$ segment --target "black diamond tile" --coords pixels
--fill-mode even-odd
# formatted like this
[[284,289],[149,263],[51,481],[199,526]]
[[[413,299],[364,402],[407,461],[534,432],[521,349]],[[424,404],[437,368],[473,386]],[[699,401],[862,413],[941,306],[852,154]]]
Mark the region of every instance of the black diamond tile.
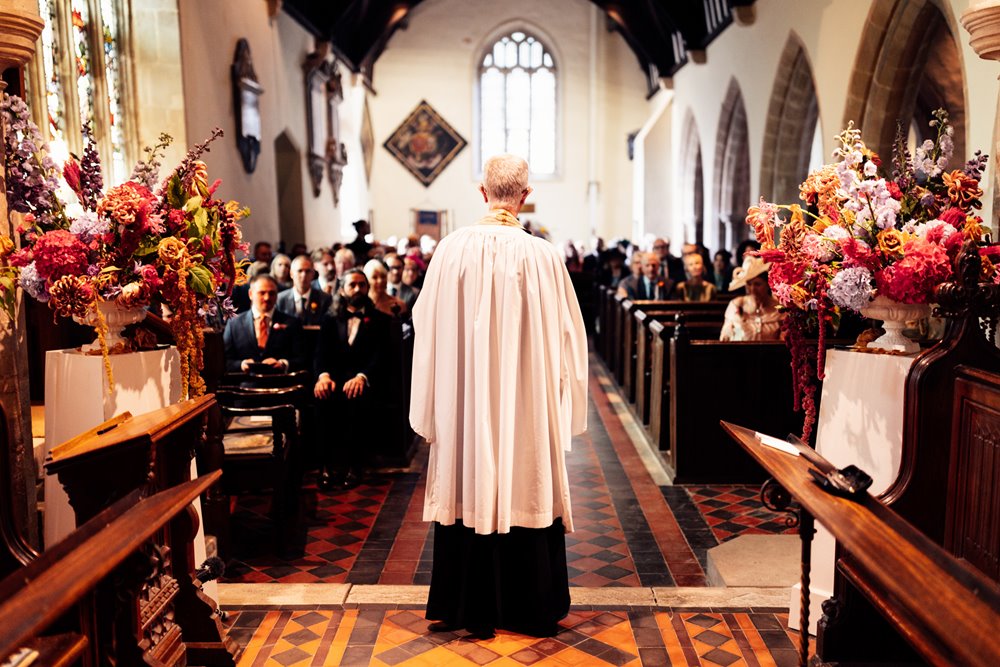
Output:
[[347,534],[342,534],[330,538],[326,541],[338,546],[345,546],[359,542],[362,539],[353,535]]
[[290,620],[292,622],[307,628],[322,622],[328,621],[328,616],[311,611]]
[[336,549],[319,554],[320,557],[327,561],[336,562],[355,555],[355,554],[344,549]]
[[291,665],[295,663],[310,657],[310,654],[298,648],[293,648],[269,657],[283,666]]
[[631,573],[630,571],[615,565],[607,565],[595,570],[595,573],[613,580],[617,580]]
[[268,567],[262,570],[262,572],[273,579],[277,579],[299,572],[299,569],[289,565],[279,565],[277,566]]
[[704,659],[716,664],[726,667],[739,660],[740,657],[726,651],[716,648],[701,656]]
[[317,640],[320,636],[308,628],[304,628],[300,630],[282,637],[284,639],[295,646],[300,646],[311,641]]
[[719,619],[702,614],[699,614],[690,618],[686,619],[686,621],[707,629],[713,627],[721,622]]
[[621,543],[621,540],[615,539],[606,535],[601,535],[588,541],[592,544],[603,547],[607,547]]
[[694,637],[696,639],[711,646],[718,647],[724,644],[730,640],[730,638],[726,636],[711,630],[707,630],[700,633]]
[[606,550],[594,553],[591,557],[608,563],[614,563],[625,557],[621,554]]
[[336,528],[348,532],[353,532],[361,530],[367,530],[368,526],[365,525],[356,521],[351,521],[340,525]]

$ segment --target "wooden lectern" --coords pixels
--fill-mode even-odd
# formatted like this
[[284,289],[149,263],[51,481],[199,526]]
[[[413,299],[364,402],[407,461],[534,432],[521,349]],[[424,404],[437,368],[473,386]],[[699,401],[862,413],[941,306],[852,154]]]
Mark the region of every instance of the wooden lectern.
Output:
[[[120,499],[137,490],[143,498],[187,482],[190,478],[191,460],[203,440],[206,417],[215,404],[214,396],[208,395],[185,401],[136,417],[124,413],[52,449],[45,466],[48,473],[56,475],[66,491],[80,526]],[[170,567],[148,582],[135,602],[137,625],[143,631],[154,627],[149,618],[166,612],[168,601],[187,651],[187,660],[193,664],[234,666],[239,649],[226,635],[214,602],[204,594],[194,576],[196,566],[193,541],[198,529],[198,517],[192,506],[176,516],[153,540],[155,558],[170,562]]]

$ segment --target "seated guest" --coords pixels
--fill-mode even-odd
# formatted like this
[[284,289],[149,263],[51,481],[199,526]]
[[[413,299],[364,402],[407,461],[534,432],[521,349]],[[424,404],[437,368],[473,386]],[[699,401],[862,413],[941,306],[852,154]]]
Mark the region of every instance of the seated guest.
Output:
[[313,287],[313,264],[309,257],[301,254],[291,262],[291,277],[293,285],[291,289],[283,291],[278,295],[276,309],[284,313],[299,318],[304,325],[319,325],[323,317],[330,309],[332,302],[332,296],[323,291]]
[[643,260],[645,253],[635,250],[632,253],[629,257],[629,269],[632,276],[637,278],[641,277],[643,272],[642,269]]
[[758,257],[747,256],[742,267],[735,269],[730,287],[732,291],[745,286],[747,295],[737,297],[731,300],[724,315],[724,322],[720,337],[721,341],[753,341],[780,340],[783,314],[778,311],[778,303],[772,294],[769,286],[767,273],[771,266]]
[[[622,280],[619,284],[617,293],[632,300],[668,300],[673,290],[673,281],[661,274],[661,264],[660,257],[654,253],[635,253],[640,255],[642,273],[641,277],[631,276]],[[637,261],[633,255],[633,262]]]
[[253,364],[262,365],[272,372],[285,372],[299,369],[301,324],[298,319],[275,309],[278,294],[276,282],[270,275],[263,273],[255,277],[250,284],[249,295],[252,309],[228,320],[223,335],[227,372],[247,372],[253,370]]
[[270,266],[270,273],[277,283],[280,293],[292,287],[292,281],[290,276],[291,262],[291,258],[287,255],[278,253],[273,259]]
[[237,313],[242,313],[250,310],[251,306],[251,302],[249,294],[250,286],[256,276],[263,274],[267,274],[269,270],[269,265],[261,261],[255,261],[250,264],[246,271],[247,275],[247,282],[242,285],[235,286],[231,295],[232,304]]
[[341,277],[340,298],[335,310],[322,321],[313,368],[317,378],[314,390],[315,397],[321,401],[320,411],[332,410],[332,414],[325,419],[337,433],[322,451],[323,467],[319,485],[325,490],[335,487],[350,488],[358,484],[364,471],[367,453],[372,450],[371,433],[373,409],[377,404],[377,393],[385,390],[384,382],[386,361],[391,352],[389,348],[391,319],[376,309],[368,296],[369,286],[365,275],[360,269],[350,269]]
[[392,317],[406,319],[409,315],[409,310],[404,302],[399,298],[388,294],[386,290],[388,272],[385,266],[378,260],[373,259],[367,262],[364,268],[364,273],[369,282],[369,291],[368,295],[376,309]]
[[356,260],[354,252],[345,246],[335,251],[334,256],[334,265],[337,279],[339,280],[349,269],[355,268],[356,264]]
[[732,263],[732,254],[727,250],[723,249],[716,252],[713,259],[713,265],[715,278],[714,282],[717,292],[723,292],[728,291],[733,270]]
[[263,262],[269,266],[273,258],[273,252],[271,243],[264,241],[259,241],[254,245],[252,260],[255,262]]
[[337,288],[337,275],[333,251],[327,248],[321,248],[314,251],[310,257],[317,275],[312,284],[312,288],[333,295]]
[[624,267],[625,256],[616,248],[614,248],[604,253],[597,280],[600,285],[616,288],[619,284],[626,276],[626,271]]
[[385,256],[384,262],[387,269],[387,277],[386,292],[392,296],[397,297],[403,301],[408,310],[412,312],[412,308],[419,293],[419,289],[410,285],[403,283],[402,276],[404,265],[403,259],[396,253],[390,253]]
[[701,302],[710,301],[715,295],[715,286],[705,280],[705,268],[702,256],[697,253],[690,253],[683,256],[686,280],[676,285],[672,295],[673,298]]
[[684,278],[684,271],[682,259],[671,254],[670,249],[670,238],[658,238],[654,240],[652,247],[652,252],[657,255],[661,263],[661,272],[675,283],[682,281]]
[[300,242],[292,245],[291,250],[288,254],[293,259],[300,255],[308,255],[308,250],[305,244]]
[[422,271],[419,260],[411,256],[406,256],[403,261],[404,265],[401,277],[403,284],[414,289],[418,289],[422,281]]

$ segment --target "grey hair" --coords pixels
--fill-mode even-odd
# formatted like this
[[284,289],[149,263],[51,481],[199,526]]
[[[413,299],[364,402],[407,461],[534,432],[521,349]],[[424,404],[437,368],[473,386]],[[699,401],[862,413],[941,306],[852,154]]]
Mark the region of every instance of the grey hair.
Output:
[[370,259],[364,266],[363,271],[370,283],[372,278],[376,273],[380,272],[385,275],[387,275],[388,271],[385,265],[379,259]]
[[524,192],[527,188],[529,171],[528,164],[523,158],[509,154],[500,154],[487,159],[483,168],[483,186],[491,203],[514,204],[519,203]]

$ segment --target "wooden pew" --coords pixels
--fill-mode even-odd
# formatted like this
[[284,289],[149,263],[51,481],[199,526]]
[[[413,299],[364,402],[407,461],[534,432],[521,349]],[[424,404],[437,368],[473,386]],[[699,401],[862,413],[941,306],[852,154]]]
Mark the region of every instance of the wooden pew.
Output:
[[720,419],[741,424],[759,431],[778,436],[801,432],[802,415],[793,411],[793,390],[789,351],[784,342],[729,342],[694,340],[676,333],[669,341],[669,367],[663,374],[669,373],[669,425],[660,424],[660,438],[667,434],[669,446],[663,455],[674,474],[674,483],[753,483],[764,481],[764,472],[718,425]]
[[634,404],[637,416],[644,425],[649,422],[650,385],[652,378],[652,359],[653,333],[650,328],[653,323],[659,323],[672,331],[676,318],[682,317],[688,325],[689,335],[696,339],[719,339],[723,322],[722,315],[718,310],[696,310],[680,311],[671,309],[665,310],[635,310],[633,316],[635,320],[631,367],[626,369],[626,381],[624,388],[629,403]]
[[616,334],[613,372],[619,385],[623,387],[630,387],[635,367],[630,367],[635,358],[636,330],[634,314],[636,311],[659,312],[718,311],[720,320],[728,303],[723,302],[690,302],[673,300],[669,301],[634,301],[627,299],[620,299],[620,308],[616,314]]
[[[45,465],[48,474],[56,474],[66,491],[79,527],[117,501],[138,490],[143,497],[179,485],[190,480],[191,458],[203,440],[206,417],[216,403],[213,395],[207,395],[134,417],[124,413],[52,449]],[[176,582],[175,604],[177,623],[182,627],[188,647],[188,658],[193,664],[234,666],[239,647],[227,637],[214,602],[204,594],[194,579],[196,568],[193,541],[198,525],[198,518],[193,508],[188,508],[172,520],[157,543],[158,547],[169,550]]]
[[[858,498],[844,498],[827,493],[814,483],[809,473],[810,464],[801,456],[793,456],[757,443],[752,430],[723,422],[723,427],[809,515],[802,515],[803,556],[812,533],[813,517],[833,534],[838,544],[838,576],[853,583],[877,612],[876,620],[895,631],[911,648],[908,654],[889,653],[890,637],[844,637],[840,647],[828,646],[828,618],[821,619],[815,664],[903,664],[962,665],[990,667],[1000,664],[1000,644],[996,633],[1000,625],[1000,588],[994,580],[942,548],[886,505],[866,493]],[[840,608],[837,616],[859,623],[865,621],[855,613]],[[800,665],[807,662],[806,646],[800,643]],[[833,602],[822,605],[825,613],[840,606]],[[993,471],[1000,470],[1000,459],[994,459]],[[829,654],[831,648],[840,649],[836,656]],[[879,623],[869,621],[867,629]]]
[[0,662],[22,647],[30,647],[39,652],[34,665],[56,665],[83,664],[88,666],[119,665],[184,665],[197,660],[189,649],[183,630],[183,611],[177,601],[177,584],[187,574],[172,559],[174,552],[161,546],[161,536],[221,474],[216,472],[144,498],[138,489],[109,506],[32,562],[0,582]]

